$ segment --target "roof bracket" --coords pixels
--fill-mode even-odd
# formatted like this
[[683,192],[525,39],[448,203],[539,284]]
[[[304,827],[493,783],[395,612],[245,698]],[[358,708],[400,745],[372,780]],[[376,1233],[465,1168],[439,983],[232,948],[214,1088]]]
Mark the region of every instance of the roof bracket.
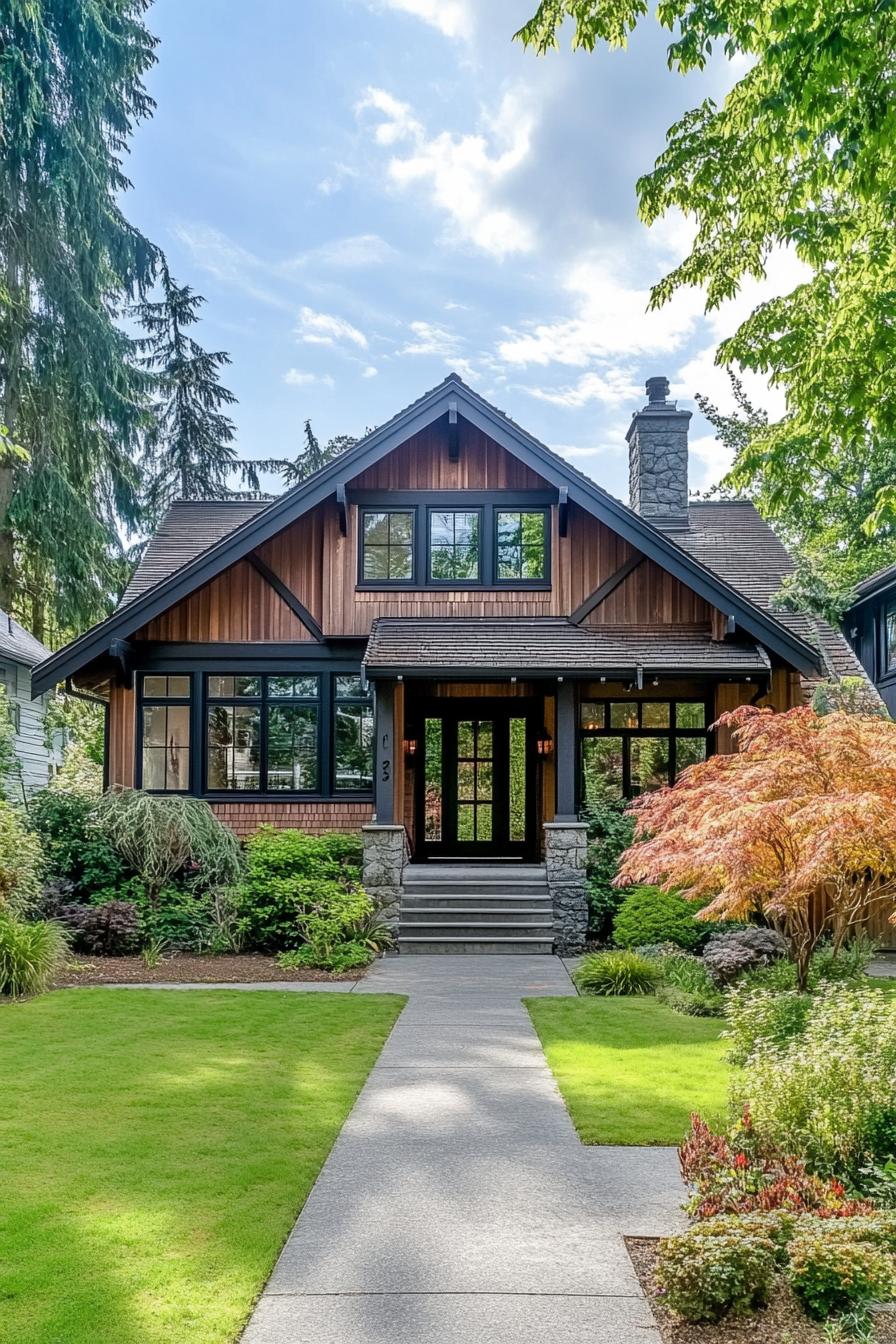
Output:
[[346,486],[344,482],[340,482],[336,484],[336,498],[339,520],[340,535],[344,537],[347,535],[347,515]]
[[568,486],[562,484],[559,488],[558,501],[558,512],[559,536],[564,539],[567,536],[568,528],[568,501],[569,495]]
[[118,675],[120,684],[127,689],[132,689],[134,684],[134,647],[128,640],[120,639],[114,639],[110,642],[109,655],[118,665]]
[[448,402],[448,457],[450,462],[457,462],[459,458],[459,435],[457,401],[453,399]]

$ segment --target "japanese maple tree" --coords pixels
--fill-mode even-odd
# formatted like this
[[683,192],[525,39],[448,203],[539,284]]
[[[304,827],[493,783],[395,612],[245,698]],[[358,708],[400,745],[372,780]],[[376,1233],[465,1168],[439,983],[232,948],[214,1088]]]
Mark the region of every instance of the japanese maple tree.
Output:
[[698,917],[712,921],[763,917],[786,938],[800,987],[805,989],[811,954],[821,938],[829,935],[836,946],[881,910],[896,924],[896,722],[843,712],[820,715],[807,706],[780,713],[745,705],[720,717],[719,725],[733,729],[739,752],[713,756],[687,770],[674,786],[641,797],[634,805],[637,821],[634,845],[624,853],[616,882],[621,886],[647,882],[681,890],[687,897],[707,903]]

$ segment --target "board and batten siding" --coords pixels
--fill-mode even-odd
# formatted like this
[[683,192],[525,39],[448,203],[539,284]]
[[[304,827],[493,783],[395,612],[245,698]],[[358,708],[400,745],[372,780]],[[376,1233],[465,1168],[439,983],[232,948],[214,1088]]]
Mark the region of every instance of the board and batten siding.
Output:
[[19,801],[47,785],[50,778],[52,765],[58,762],[57,754],[49,750],[46,744],[44,717],[49,697],[44,695],[33,701],[31,697],[31,667],[5,658],[0,663],[0,679],[5,685],[8,701],[17,710],[18,730],[13,737],[13,747],[20,766],[20,774],[8,779],[6,792],[11,801]]

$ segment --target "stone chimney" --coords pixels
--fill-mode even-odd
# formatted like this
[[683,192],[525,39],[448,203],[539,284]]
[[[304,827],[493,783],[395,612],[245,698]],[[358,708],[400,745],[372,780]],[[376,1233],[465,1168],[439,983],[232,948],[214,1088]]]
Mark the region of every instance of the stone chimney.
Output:
[[668,399],[670,386],[667,378],[659,376],[647,379],[646,388],[648,399],[646,406],[635,414],[626,436],[629,448],[630,507],[649,521],[660,526],[685,527],[688,521],[688,427],[692,412],[677,409],[677,403]]

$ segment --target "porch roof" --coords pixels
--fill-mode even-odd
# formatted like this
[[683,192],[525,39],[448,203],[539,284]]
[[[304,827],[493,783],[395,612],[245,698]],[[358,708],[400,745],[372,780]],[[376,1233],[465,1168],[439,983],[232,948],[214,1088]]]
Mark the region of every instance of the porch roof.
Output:
[[766,652],[756,644],[713,640],[708,630],[698,628],[625,626],[581,627],[564,618],[495,618],[442,619],[380,618],[374,622],[363,662],[370,677],[457,675],[487,676],[495,671],[505,674],[560,675],[567,673],[630,676],[640,667],[645,673],[745,675],[769,673],[771,665]]

